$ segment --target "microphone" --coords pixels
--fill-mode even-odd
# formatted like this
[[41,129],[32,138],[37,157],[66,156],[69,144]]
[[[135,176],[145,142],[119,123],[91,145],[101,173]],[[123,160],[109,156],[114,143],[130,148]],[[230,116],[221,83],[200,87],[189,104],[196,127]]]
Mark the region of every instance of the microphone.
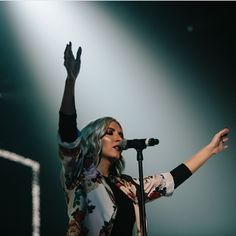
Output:
[[132,148],[136,149],[136,150],[140,149],[139,150],[145,149],[148,146],[153,146],[159,144],[159,140],[157,139],[152,138],[148,138],[146,139],[135,139],[131,140],[123,139],[119,144],[119,148],[122,152],[122,150],[126,150]]

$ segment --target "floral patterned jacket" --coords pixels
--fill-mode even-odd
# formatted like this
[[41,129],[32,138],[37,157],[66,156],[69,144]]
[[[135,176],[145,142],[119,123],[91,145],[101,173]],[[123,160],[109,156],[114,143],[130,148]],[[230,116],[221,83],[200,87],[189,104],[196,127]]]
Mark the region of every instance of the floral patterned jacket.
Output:
[[[112,190],[110,188],[104,179],[93,164],[83,159],[79,158],[79,148],[76,142],[70,144],[61,142],[59,138],[59,154],[62,165],[61,180],[66,199],[68,210],[69,222],[67,236],[109,236],[117,213],[117,208]],[[172,175],[169,173],[161,173],[163,174],[149,176],[144,178],[145,203],[163,196],[171,196],[174,190],[174,183]],[[141,236],[139,214],[138,193],[139,183],[138,179],[132,178],[123,174],[121,177],[114,177],[113,180],[117,187],[119,187],[133,202],[136,220],[137,235]]]

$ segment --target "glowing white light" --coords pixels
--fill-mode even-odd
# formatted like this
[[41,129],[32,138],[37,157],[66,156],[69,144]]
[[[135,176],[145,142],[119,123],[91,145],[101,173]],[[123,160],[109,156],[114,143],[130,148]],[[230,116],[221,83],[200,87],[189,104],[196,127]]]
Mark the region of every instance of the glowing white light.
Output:
[[[173,81],[176,81],[176,75],[171,74],[168,66],[160,62],[164,56],[158,48],[151,56],[146,46],[140,38],[122,21],[118,20],[102,8],[91,2],[69,2],[27,1],[11,4],[8,8],[8,14],[17,39],[24,51],[25,56],[34,75],[33,79],[37,87],[36,92],[43,94],[41,98],[43,105],[43,110],[48,109],[52,113],[50,122],[55,126],[62,95],[66,73],[63,63],[63,53],[66,43],[72,41],[73,52],[80,44],[82,48],[82,65],[76,88],[76,105],[80,111],[79,129],[94,118],[110,115],[120,120],[125,132],[131,137],[153,137],[160,138],[157,134],[162,133],[166,140],[173,135],[172,129],[176,130],[172,115],[177,123],[185,125],[183,121],[184,108],[187,100],[183,97],[181,92],[176,93]],[[127,159],[127,167],[130,166],[132,172],[134,172],[133,164],[129,165],[128,162],[133,163],[133,159]],[[153,159],[150,159],[148,168],[152,168],[156,165],[152,163]],[[181,125],[178,126],[175,134],[182,132]],[[167,148],[162,142],[163,154]],[[169,127],[169,134],[165,127]],[[122,124],[122,120],[126,121]],[[189,114],[184,116],[189,117]]]
[[[159,43],[155,39],[155,47],[151,47],[152,54],[147,53],[148,42],[139,41],[144,32],[140,29],[140,34],[135,35],[132,29],[104,11],[93,2],[20,1],[7,4],[9,19],[12,23],[13,32],[33,73],[36,86],[36,91],[42,94],[43,103],[47,105],[52,113],[51,120],[52,127],[56,123],[59,105],[61,99],[65,76],[65,70],[63,66],[63,51],[67,42],[72,40],[74,52],[78,45],[83,46],[82,65],[76,90],[76,102],[79,108],[79,128],[90,120],[105,115],[113,116],[121,121],[126,135],[132,138],[156,137],[161,139],[158,148],[148,149],[145,154],[145,168],[148,174],[171,167],[176,163],[180,162],[197,148],[202,146],[203,138],[208,142],[209,128],[215,126],[216,119],[219,109],[219,104],[208,103],[202,92],[202,88],[194,86],[197,81],[204,81],[201,74],[197,75],[198,65],[189,66],[188,61],[192,59],[182,60],[179,51],[173,50],[176,42],[173,38],[169,48],[163,50],[166,44],[165,39]],[[179,212],[179,206],[173,201],[168,201],[167,206],[163,200],[161,204],[151,205],[153,224],[158,230],[162,227],[167,229],[165,219],[169,218],[176,223],[176,230],[182,227],[176,222],[183,219],[172,212]],[[137,169],[134,158],[135,154],[131,150],[125,155],[128,173],[134,176]],[[214,177],[210,167],[205,167],[206,175],[198,185],[202,187],[209,177],[218,179],[223,166],[221,166]],[[177,194],[184,200],[188,192],[200,194],[193,184],[190,189]],[[196,220],[190,217],[184,221],[191,231],[191,224],[202,218],[196,214]],[[197,198],[193,208],[188,208],[189,212],[194,212],[198,210],[197,206],[202,205],[201,198]],[[217,200],[216,195],[211,197],[206,193],[203,198],[206,205],[212,204],[212,197]],[[156,213],[161,211],[164,216],[159,218],[159,229],[156,221]],[[220,190],[218,181],[213,181],[212,189]],[[217,206],[222,206],[220,213],[226,209],[219,197]],[[210,222],[207,221],[206,229],[217,228],[220,224],[210,226]],[[186,29],[190,32],[195,30],[190,26]],[[212,219],[219,213],[207,216]],[[226,226],[228,218],[224,217]],[[1,100],[5,94],[0,94]],[[181,66],[182,62],[187,64]],[[218,196],[223,196],[219,192]]]
[[[29,65],[35,76],[34,80],[37,87],[37,91],[44,95],[41,100],[45,99],[50,110],[58,108],[61,100],[62,90],[66,73],[63,64],[63,53],[66,43],[72,40],[74,53],[78,45],[82,45],[82,66],[80,74],[80,86],[76,86],[76,94],[80,94],[80,108],[84,106],[93,108],[86,111],[87,117],[80,116],[80,120],[88,120],[107,114],[107,107],[109,106],[109,115],[119,118],[120,114],[118,111],[119,108],[123,109],[123,104],[126,104],[126,110],[133,110],[137,115],[140,111],[140,106],[147,109],[150,101],[161,100],[149,97],[141,98],[140,94],[148,92],[150,96],[156,97],[159,94],[163,94],[162,77],[166,77],[157,68],[161,66],[147,55],[146,47],[137,39],[137,35],[133,35],[128,27],[124,26],[123,22],[118,21],[101,8],[96,7],[95,3],[85,2],[43,2],[28,1],[8,5],[9,19],[12,23],[13,28],[18,41],[23,49]],[[146,120],[142,117],[147,113],[142,111],[139,115],[139,120]],[[107,97],[113,97],[113,102],[117,106],[111,106],[111,101]],[[97,99],[93,99],[97,97],[103,106],[97,106]],[[159,82],[159,87],[153,85],[157,79]],[[130,120],[130,116],[126,115],[125,120]]]
[[16,162],[28,167],[32,168],[32,177],[33,175],[32,182],[32,236],[39,236],[40,234],[40,187],[39,180],[40,164],[37,162],[28,158],[26,158],[17,154],[1,149],[0,150],[0,157],[4,158],[11,161]]

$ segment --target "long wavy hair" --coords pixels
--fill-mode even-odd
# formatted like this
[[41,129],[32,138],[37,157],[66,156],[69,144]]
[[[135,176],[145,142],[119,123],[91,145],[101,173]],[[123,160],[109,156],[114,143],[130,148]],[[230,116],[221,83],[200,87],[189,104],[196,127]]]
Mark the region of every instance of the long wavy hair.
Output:
[[[101,159],[102,151],[102,144],[101,139],[106,133],[106,131],[111,122],[115,122],[121,127],[120,123],[118,121],[111,117],[104,117],[98,119],[91,122],[87,125],[81,130],[80,150],[82,157],[83,157],[85,162],[92,163],[96,166],[98,165]],[[122,155],[119,160],[115,161],[111,166],[109,171],[111,175],[120,176],[123,170],[124,170],[125,164],[123,157]]]

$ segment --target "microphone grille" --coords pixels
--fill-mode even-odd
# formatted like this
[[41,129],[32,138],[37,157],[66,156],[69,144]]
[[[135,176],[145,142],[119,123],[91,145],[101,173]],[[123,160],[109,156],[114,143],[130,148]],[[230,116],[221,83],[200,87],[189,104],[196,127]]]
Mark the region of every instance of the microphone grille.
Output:
[[119,146],[120,150],[126,150],[127,148],[127,141],[128,140],[124,139],[119,143]]
[[159,140],[154,138],[150,138],[149,140],[148,138],[148,146],[153,146],[159,144]]

